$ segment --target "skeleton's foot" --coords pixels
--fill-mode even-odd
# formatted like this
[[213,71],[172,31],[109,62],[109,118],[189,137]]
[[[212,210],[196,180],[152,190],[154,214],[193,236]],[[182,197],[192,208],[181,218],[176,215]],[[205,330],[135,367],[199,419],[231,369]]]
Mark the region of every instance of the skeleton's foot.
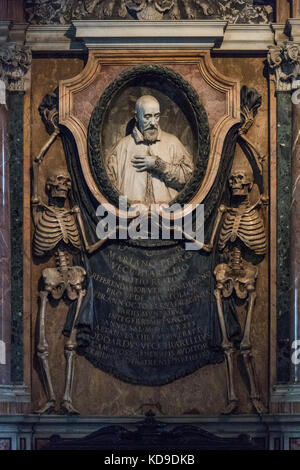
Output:
[[238,406],[238,402],[235,400],[231,401],[229,403],[223,411],[222,414],[227,415],[231,414],[232,413],[236,410]]
[[252,398],[251,400],[254,407],[258,414],[262,414],[266,413],[267,410],[266,409],[262,402],[259,398]]
[[65,400],[61,402],[61,409],[68,414],[74,415],[77,414],[79,415],[80,414],[78,410],[74,408],[73,404],[69,401]]
[[49,414],[53,411],[55,410],[55,401],[51,400],[52,401],[49,401],[43,406],[34,412],[36,414]]

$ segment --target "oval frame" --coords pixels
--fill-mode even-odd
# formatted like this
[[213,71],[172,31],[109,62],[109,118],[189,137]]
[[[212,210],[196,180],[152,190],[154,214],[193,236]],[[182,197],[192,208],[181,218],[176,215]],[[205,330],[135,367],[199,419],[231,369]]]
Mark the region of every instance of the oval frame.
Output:
[[[92,113],[88,129],[87,143],[88,145],[88,159],[91,172],[96,183],[101,192],[113,206],[118,206],[118,200],[120,195],[111,182],[105,168],[105,161],[102,149],[102,128],[106,112],[114,97],[123,88],[131,86],[151,86],[154,90],[156,87],[159,91],[166,92],[161,89],[162,83],[170,86],[173,92],[173,96],[166,95],[176,103],[184,113],[191,125],[193,133],[196,139],[197,155],[194,162],[195,166],[191,179],[184,188],[169,204],[177,203],[181,204],[185,204],[189,202],[197,192],[201,186],[207,169],[210,152],[210,140],[208,118],[204,107],[201,102],[195,89],[175,71],[166,66],[152,65],[136,65],[124,71],[114,80],[109,85],[104,91]],[[184,109],[178,104],[176,100],[180,101],[179,97],[183,97]],[[193,115],[187,115],[187,108],[192,111]],[[156,85],[155,80],[160,84],[159,89]]]

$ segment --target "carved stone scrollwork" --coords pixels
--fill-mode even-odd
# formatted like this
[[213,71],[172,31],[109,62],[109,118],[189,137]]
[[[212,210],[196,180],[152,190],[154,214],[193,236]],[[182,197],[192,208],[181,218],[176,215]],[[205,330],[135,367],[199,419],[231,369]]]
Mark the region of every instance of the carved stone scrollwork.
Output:
[[116,0],[63,0],[56,2],[41,0],[25,0],[25,14],[28,22],[36,24],[46,24],[53,23],[68,24],[74,20],[87,19],[131,19],[157,21],[164,19],[191,19],[212,18],[226,20],[232,23],[248,23],[252,24],[269,23],[273,18],[273,1],[233,0],[128,0],[120,2]]
[[276,91],[290,91],[294,88],[293,84],[300,76],[300,44],[296,44],[291,41],[287,41],[282,44],[277,46],[270,46],[268,54],[268,62],[270,73],[275,76]]
[[[156,21],[161,20],[166,13],[173,10],[175,5],[175,0],[151,0],[153,1],[145,0],[125,0],[126,7],[131,14],[140,20],[152,20]],[[174,19],[177,15],[175,13]]]
[[4,81],[9,92],[10,91],[23,91],[24,87],[24,77],[29,69],[32,59],[31,49],[27,46],[20,45],[13,43],[7,43],[0,46],[0,79]]

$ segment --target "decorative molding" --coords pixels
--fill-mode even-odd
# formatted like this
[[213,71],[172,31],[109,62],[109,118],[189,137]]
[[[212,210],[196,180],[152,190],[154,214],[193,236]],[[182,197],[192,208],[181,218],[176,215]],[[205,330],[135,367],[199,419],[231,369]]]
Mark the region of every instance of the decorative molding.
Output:
[[26,32],[26,45],[31,48],[32,51],[50,52],[61,51],[81,51],[86,48],[82,41],[78,42],[74,36],[74,28],[71,24],[66,25],[51,25],[30,25]]
[[283,44],[269,47],[268,58],[268,62],[270,74],[274,76],[276,91],[291,91],[294,87],[299,88],[292,82],[296,82],[300,74],[300,44],[297,44],[292,41],[285,41]]
[[244,51],[267,51],[270,44],[274,44],[274,33],[270,24],[265,25],[265,24],[252,25],[246,24],[229,24],[226,29],[224,36],[224,39],[219,50],[226,51]]
[[2,44],[6,42],[7,42],[9,35],[9,30],[11,22],[12,21],[2,21],[4,20],[0,21],[0,48]]
[[[117,425],[131,429],[141,420],[141,416],[76,416],[67,418],[63,415],[49,415],[17,414],[11,415],[3,413],[0,417],[0,430],[1,436],[12,438],[12,450],[20,449],[20,439],[26,439],[26,450],[34,450],[35,440],[48,439],[53,435],[58,434],[64,438],[81,438],[107,425]],[[193,415],[171,416],[159,416],[160,421],[169,425],[168,429],[173,428],[177,425],[196,425],[209,432],[217,434],[222,437],[236,437],[242,434],[248,434],[254,439],[265,439],[269,449],[277,449],[274,440],[280,438],[281,442],[281,449],[289,450],[289,437],[300,438],[299,425],[300,414],[266,414],[262,416],[252,415],[210,416]]]
[[277,45],[284,42],[284,41],[288,40],[288,38],[285,33],[285,29],[286,25],[285,23],[272,23],[271,28],[272,26],[272,30],[274,33],[274,43]]
[[131,48],[138,49],[158,48],[163,49],[191,49],[195,48],[204,49],[219,49],[223,51],[260,51],[267,52],[269,46],[288,38],[283,33],[284,25],[252,25],[246,24],[242,25],[228,25],[223,21],[200,20],[196,21],[189,20],[146,22],[111,20],[101,21],[75,21],[73,25],[52,24],[48,25],[29,25],[26,31],[26,45],[34,52],[63,52],[75,53],[90,48],[112,49],[116,48],[127,49]]
[[26,31],[28,27],[28,23],[17,23],[13,22],[9,32],[9,41],[12,42],[22,45],[24,45],[26,37]]
[[288,19],[286,23],[284,33],[288,36],[290,40],[296,42],[300,42],[300,19],[292,18],[294,19]]
[[266,24],[273,20],[273,1],[235,0],[126,0],[120,2],[116,0],[62,0],[58,2],[52,2],[41,0],[25,0],[25,16],[27,21],[32,24],[67,24],[75,20],[91,19],[98,20],[104,19],[141,20],[157,21],[167,19],[173,20],[186,19],[221,19],[231,23]]
[[162,48],[191,48],[195,47],[203,49],[211,49],[218,46],[223,40],[226,22],[216,21],[193,21],[189,20],[172,22],[168,21],[151,22],[147,21],[143,22],[129,21],[107,20],[105,21],[74,21],[74,25],[76,29],[76,39],[83,41],[88,49],[107,48],[128,48],[132,47],[140,49],[157,47]]
[[24,77],[29,69],[32,60],[32,56],[31,51],[29,47],[10,42],[0,45],[0,79],[4,81],[9,92],[10,91],[24,91]]
[[274,403],[287,403],[296,402],[300,403],[300,385],[298,384],[284,384],[282,385],[278,385],[274,386],[271,395],[271,402]]
[[143,449],[162,450],[168,448],[175,450],[179,450],[183,449],[192,450],[260,450],[259,446],[256,447],[249,435],[244,435],[236,437],[221,437],[208,432],[204,430],[199,426],[188,424],[183,425],[179,424],[171,429],[166,423],[156,419],[155,414],[150,410],[145,414],[145,419],[136,423],[132,430],[124,426],[116,425],[110,425],[102,426],[96,431],[83,438],[63,438],[59,435],[53,436],[42,450],[90,450],[111,449],[130,450],[134,444],[135,449]]
[[[211,146],[209,160],[205,176],[200,189],[190,202],[191,205],[201,203],[209,193],[217,174],[222,154],[224,139],[229,131],[240,122],[240,103],[239,82],[234,79],[230,79],[216,70],[211,60],[209,51],[194,50],[186,51],[161,51],[157,50],[147,51],[103,51],[95,50],[89,52],[89,59],[86,66],[79,75],[60,82],[59,93],[59,111],[60,123],[68,128],[72,133],[75,139],[84,176],[94,197],[102,204],[108,202],[101,192],[93,179],[87,157],[87,127],[75,110],[74,102],[76,97],[78,98],[80,92],[84,92],[88,89],[97,90],[95,86],[105,64],[118,66],[122,65],[131,66],[142,64],[170,65],[183,64],[195,65],[199,71],[200,77],[213,89],[225,94],[226,98],[226,112],[211,130]],[[95,95],[94,100],[99,98],[94,90]]]
[[0,385],[0,403],[3,402],[10,402],[27,403],[31,402],[31,397],[27,390],[27,386],[25,385]]

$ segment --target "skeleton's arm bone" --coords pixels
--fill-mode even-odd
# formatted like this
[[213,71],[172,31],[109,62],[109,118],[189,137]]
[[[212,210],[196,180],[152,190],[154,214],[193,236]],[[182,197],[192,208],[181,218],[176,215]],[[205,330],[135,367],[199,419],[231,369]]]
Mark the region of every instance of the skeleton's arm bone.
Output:
[[33,160],[33,198],[32,196],[33,212],[34,210],[34,206],[38,204],[40,200],[39,198],[38,189],[39,171],[39,167],[46,153],[56,138],[59,133],[60,132],[58,128],[51,134],[51,135],[49,139],[42,148],[39,153]]
[[[32,202],[32,206],[33,220],[35,226],[37,225],[39,218],[41,215],[41,211],[45,209],[46,206],[42,203],[39,197],[37,197],[35,201],[36,202]],[[40,211],[38,210],[39,208],[40,210]]]
[[72,209],[72,210],[76,215],[77,220],[81,231],[84,244],[86,251],[90,254],[92,253],[102,246],[109,238],[111,234],[107,235],[108,236],[104,238],[91,245],[89,245],[86,235],[84,226],[79,207],[75,205]]
[[213,247],[217,231],[221,220],[224,213],[227,209],[226,206],[222,205],[218,208],[218,213],[216,218],[211,236],[209,243],[203,245],[203,249],[208,252],[211,252]]

